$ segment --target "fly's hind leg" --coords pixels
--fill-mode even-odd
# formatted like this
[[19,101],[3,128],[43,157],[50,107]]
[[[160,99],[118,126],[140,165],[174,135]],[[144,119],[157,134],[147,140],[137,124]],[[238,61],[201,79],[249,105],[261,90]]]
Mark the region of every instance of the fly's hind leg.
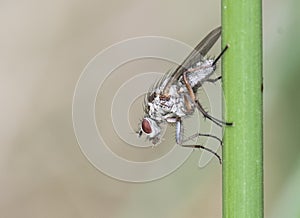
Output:
[[210,120],[217,125],[221,127],[224,125],[228,126],[232,126],[233,124],[232,122],[228,122],[220,120],[212,116],[206,112],[198,100],[195,100],[195,104],[198,110],[202,113],[204,117]]
[[221,127],[221,126],[226,125],[231,126],[234,124],[230,122],[226,122],[213,117],[214,116],[209,115],[208,112],[206,112],[200,103],[196,98],[192,88],[187,79],[186,72],[187,74],[186,70],[183,74],[183,80],[188,91],[189,95],[191,99],[195,104],[198,110],[202,113],[205,118],[207,118],[213,122],[217,125]]
[[192,101],[195,101],[196,97],[195,98],[195,94],[192,88],[187,79],[186,73],[188,72],[186,70],[183,74],[183,80],[190,96]]

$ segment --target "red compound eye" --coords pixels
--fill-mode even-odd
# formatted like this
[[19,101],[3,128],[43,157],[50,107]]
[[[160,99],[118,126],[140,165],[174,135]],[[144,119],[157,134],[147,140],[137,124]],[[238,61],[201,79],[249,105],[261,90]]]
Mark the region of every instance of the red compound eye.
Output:
[[148,120],[144,118],[142,122],[142,129],[146,134],[150,134],[152,131],[150,124],[150,122]]

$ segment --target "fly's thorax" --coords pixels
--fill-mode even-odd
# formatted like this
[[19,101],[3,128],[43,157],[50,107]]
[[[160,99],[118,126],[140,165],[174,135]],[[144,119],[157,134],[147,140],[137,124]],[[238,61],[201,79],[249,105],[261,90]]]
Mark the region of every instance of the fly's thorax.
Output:
[[155,98],[150,102],[148,102],[148,106],[149,110],[148,113],[149,117],[157,121],[163,121],[164,119],[164,115],[165,115],[169,112],[171,107],[172,107],[172,104],[169,98],[167,98],[158,94],[157,94]]
[[[149,107],[148,113],[149,117],[155,120],[160,122],[165,121],[169,118],[176,117],[183,117],[187,115],[190,115],[192,111],[193,113],[193,108],[187,107],[187,99],[188,94],[187,90],[183,84],[177,83],[179,84],[175,84],[170,87],[169,92],[167,96],[160,94],[157,95],[152,101],[153,102],[148,102],[148,109]],[[193,103],[189,101],[189,106]]]

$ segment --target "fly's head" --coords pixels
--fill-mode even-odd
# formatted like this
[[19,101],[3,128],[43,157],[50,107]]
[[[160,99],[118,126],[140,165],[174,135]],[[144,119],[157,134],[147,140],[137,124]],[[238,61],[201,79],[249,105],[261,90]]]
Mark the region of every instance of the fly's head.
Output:
[[156,144],[159,142],[160,138],[161,129],[157,122],[154,120],[148,117],[144,117],[140,125],[140,131],[139,129],[138,134],[139,138],[142,134],[145,134],[150,141],[154,144]]

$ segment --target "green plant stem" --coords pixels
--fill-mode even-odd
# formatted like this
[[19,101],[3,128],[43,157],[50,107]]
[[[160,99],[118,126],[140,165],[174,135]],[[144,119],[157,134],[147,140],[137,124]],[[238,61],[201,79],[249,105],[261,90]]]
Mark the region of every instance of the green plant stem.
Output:
[[224,138],[223,157],[223,218],[235,217],[240,218],[248,217],[253,218],[263,218],[263,147],[262,108],[262,10],[262,4],[261,0],[222,0],[222,46],[229,44],[229,49],[224,55],[222,66],[223,77],[223,86],[225,98],[224,107],[224,119],[235,124],[231,127],[226,127]]

